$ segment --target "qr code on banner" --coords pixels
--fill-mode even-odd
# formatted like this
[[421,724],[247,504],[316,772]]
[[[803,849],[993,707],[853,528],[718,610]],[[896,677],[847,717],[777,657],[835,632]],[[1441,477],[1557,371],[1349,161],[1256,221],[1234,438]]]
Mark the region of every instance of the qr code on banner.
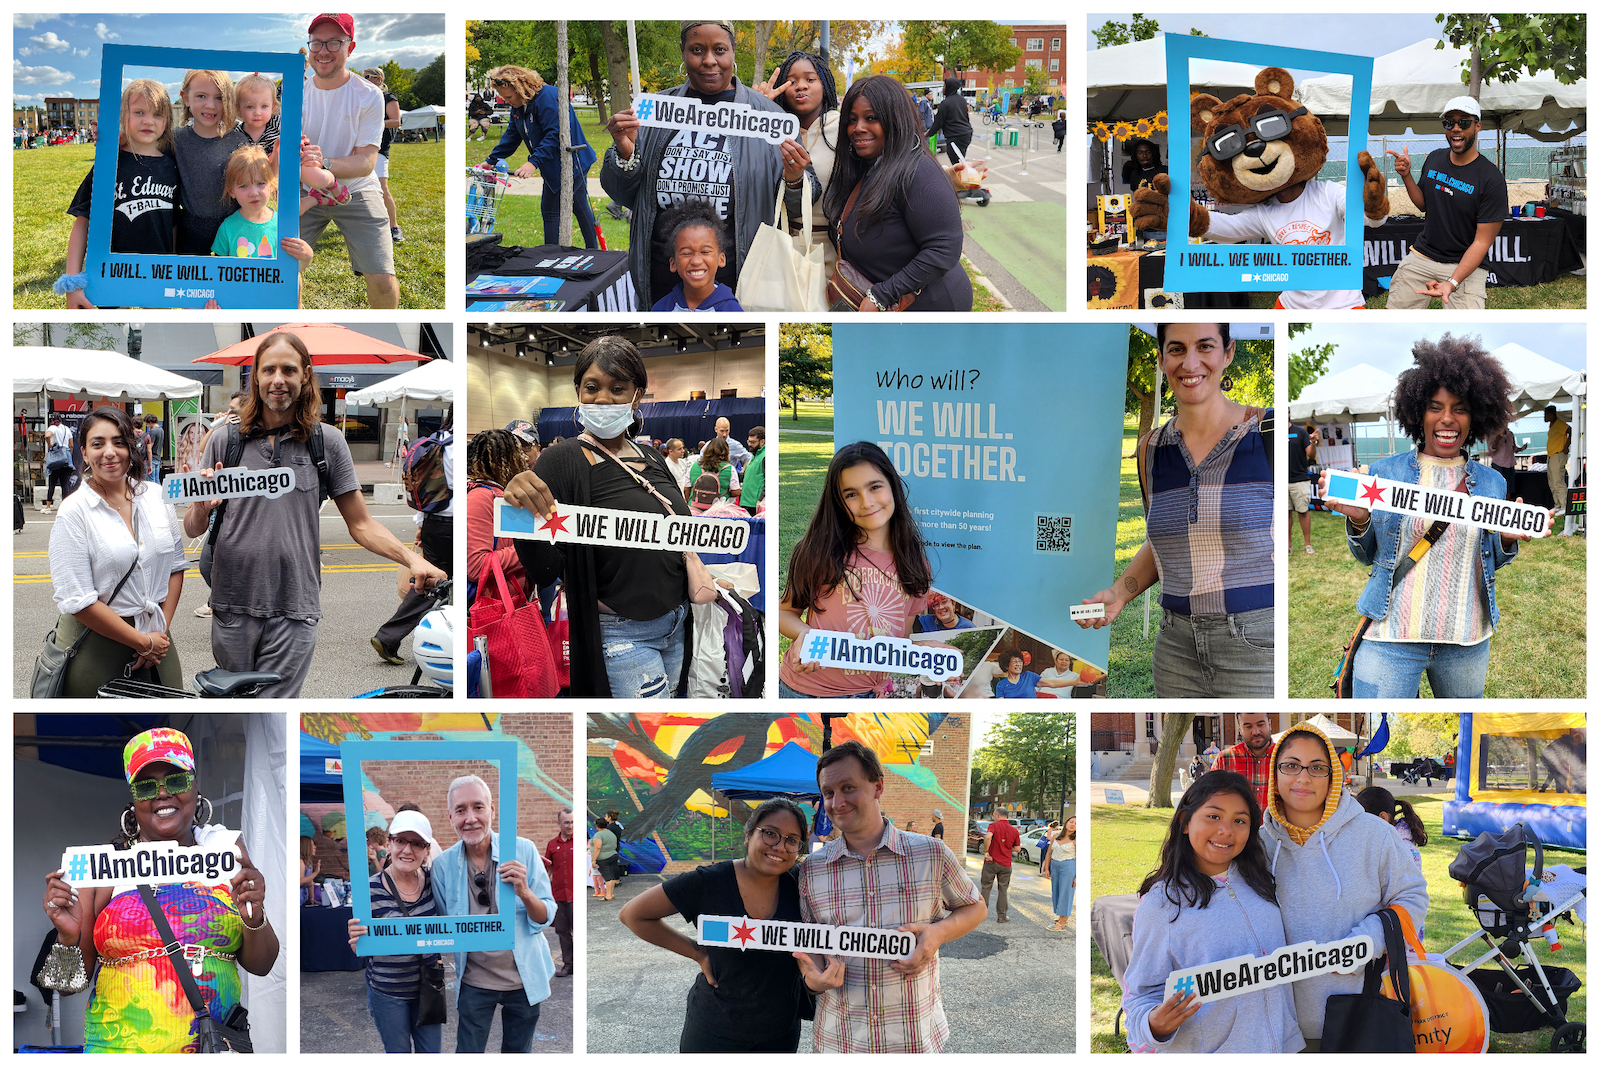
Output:
[[1036,534],[1036,551],[1045,552],[1071,552],[1072,516],[1054,516],[1038,515],[1037,519]]

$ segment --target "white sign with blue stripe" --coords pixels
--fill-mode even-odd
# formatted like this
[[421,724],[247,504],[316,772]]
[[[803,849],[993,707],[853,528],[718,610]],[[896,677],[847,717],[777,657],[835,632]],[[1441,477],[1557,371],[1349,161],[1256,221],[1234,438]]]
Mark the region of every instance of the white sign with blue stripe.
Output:
[[903,960],[912,955],[916,942],[916,933],[902,931],[701,914],[698,921],[698,943],[702,946],[787,952],[804,951],[827,955]]
[[740,555],[749,542],[751,523],[737,518],[713,518],[660,514],[562,504],[556,504],[547,517],[509,505],[502,499],[495,500],[494,536],[547,541],[552,544],[582,544],[659,551],[693,551],[703,555]]
[[1330,472],[1324,499],[1350,504],[1364,509],[1396,512],[1432,520],[1463,524],[1507,534],[1543,537],[1550,533],[1550,514],[1548,509],[1524,503],[1437,489],[1375,476]]

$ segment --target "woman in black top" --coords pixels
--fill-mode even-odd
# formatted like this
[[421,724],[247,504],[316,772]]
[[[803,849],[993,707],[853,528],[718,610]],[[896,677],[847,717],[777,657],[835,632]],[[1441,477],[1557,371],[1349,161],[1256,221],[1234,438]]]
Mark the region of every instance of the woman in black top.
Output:
[[802,922],[795,867],[806,844],[805,812],[790,799],[774,798],[761,803],[746,824],[746,857],[703,866],[672,878],[626,903],[619,919],[639,938],[695,961],[701,969],[689,992],[679,1052],[797,1052],[803,1019],[811,1016],[811,995],[843,984],[844,966],[842,958],[830,957],[822,970],[810,954],[706,947],[664,920],[677,913],[694,929],[701,914]]
[[823,202],[840,260],[852,266],[871,283],[857,310],[867,312],[896,309],[902,297],[914,296],[907,311],[971,311],[973,288],[960,262],[962,235],[959,206],[950,181],[928,150],[916,109],[903,85],[887,74],[859,78],[850,86],[841,105],[843,138]]
[[[517,552],[529,580],[541,588],[563,578],[569,616],[571,696],[673,698],[682,692],[690,656],[690,601],[708,602],[716,596],[704,570],[688,553],[516,540]],[[573,370],[582,435],[560,441],[541,452],[533,471],[519,473],[505,486],[505,503],[548,518],[559,503],[656,514],[691,514],[676,479],[656,449],[638,447],[631,439],[644,425],[638,409],[648,386],[644,364],[634,345],[620,337],[606,336],[589,343],[579,355]]]

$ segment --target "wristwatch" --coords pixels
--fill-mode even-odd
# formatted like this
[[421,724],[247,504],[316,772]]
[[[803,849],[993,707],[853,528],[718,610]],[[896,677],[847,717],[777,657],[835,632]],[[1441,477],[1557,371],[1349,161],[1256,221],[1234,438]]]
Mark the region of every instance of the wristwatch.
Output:
[[1450,277],[1445,280],[1451,285],[1453,290],[1460,289],[1460,284],[1452,277]]

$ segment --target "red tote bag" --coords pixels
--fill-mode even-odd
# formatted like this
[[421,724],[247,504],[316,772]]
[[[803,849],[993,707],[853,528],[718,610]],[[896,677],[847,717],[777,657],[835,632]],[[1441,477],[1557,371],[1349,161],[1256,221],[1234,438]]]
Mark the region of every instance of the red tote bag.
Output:
[[[469,611],[469,640],[485,635],[492,691],[495,698],[548,698],[556,696],[559,689],[554,658],[537,602],[529,603],[520,589],[512,592],[497,554],[490,553],[488,560],[494,583],[491,591],[481,579],[477,597]],[[490,593],[498,590],[498,598]]]

